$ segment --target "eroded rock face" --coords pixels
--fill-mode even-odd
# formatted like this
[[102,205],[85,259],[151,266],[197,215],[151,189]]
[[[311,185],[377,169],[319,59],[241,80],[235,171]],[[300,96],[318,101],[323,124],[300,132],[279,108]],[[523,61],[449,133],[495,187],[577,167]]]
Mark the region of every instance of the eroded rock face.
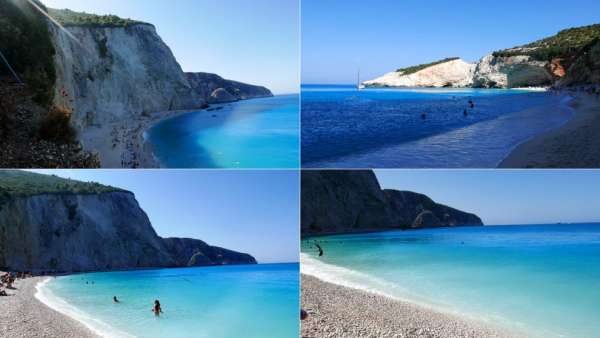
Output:
[[72,38],[66,33],[50,23],[49,26],[56,50],[55,65],[57,75],[54,104],[72,112],[72,123],[80,131],[89,127],[131,118],[147,112],[200,108],[205,104],[205,100],[193,91],[183,71],[169,48],[157,34],[154,26],[147,24],[137,24],[125,27],[68,26],[68,30],[76,39]]
[[431,66],[411,74],[407,75],[401,72],[392,72],[373,80],[364,82],[364,85],[370,87],[468,87],[472,85],[473,77],[476,65],[465,61],[461,59],[458,59]]
[[224,79],[218,75],[209,73],[186,73],[186,76],[195,93],[199,96],[205,99],[210,103],[222,103],[254,98],[274,96],[270,90],[264,87],[252,85],[230,80]]
[[436,203],[424,195],[407,191],[385,190],[381,189],[374,173],[370,171],[349,170],[344,171],[326,170],[322,171],[308,170],[302,172],[302,190],[301,231],[303,236],[317,234],[415,228],[472,225],[482,225],[481,219],[475,215]]
[[[38,271],[62,271],[67,272],[159,267],[177,267],[226,264],[252,264],[257,262],[251,256],[220,248],[212,247],[201,241],[189,239],[163,239],[156,234],[146,214],[139,206],[133,194],[129,192],[113,192],[96,194],[45,194],[28,197],[17,197],[3,196],[0,206],[0,267],[21,271],[27,270]],[[207,259],[198,259],[201,255]],[[191,265],[192,257],[196,257]]]
[[549,69],[549,63],[544,61],[538,61],[534,60],[529,56],[521,55],[506,57],[496,57],[490,54],[481,59],[476,68],[473,80],[473,87],[490,88],[510,88],[540,86],[548,86],[552,84],[555,78]]

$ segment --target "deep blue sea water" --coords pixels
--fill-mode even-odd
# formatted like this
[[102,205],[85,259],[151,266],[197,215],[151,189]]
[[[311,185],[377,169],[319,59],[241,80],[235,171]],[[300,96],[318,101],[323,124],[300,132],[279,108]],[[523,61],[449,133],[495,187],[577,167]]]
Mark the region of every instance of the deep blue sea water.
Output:
[[[566,107],[566,98],[549,93],[519,90],[471,89],[366,89],[358,92],[353,86],[331,85],[303,85],[301,98],[302,148],[302,167],[375,168],[496,167],[518,144],[538,134],[564,124],[572,115],[572,111]],[[531,110],[538,107],[554,107],[563,105],[563,110],[550,109]],[[474,109],[469,108],[468,100],[474,100]],[[427,115],[424,121],[421,116],[422,112]],[[468,108],[468,117],[462,114]]]
[[[59,277],[38,288],[40,297],[52,307],[77,319],[108,337],[204,337],[208,338],[261,337],[299,337],[299,268],[297,264],[274,264],[176,269],[168,269],[84,274]],[[160,300],[164,314],[156,318],[151,311],[155,299]],[[122,303],[114,304],[111,298],[116,295]]]
[[[491,324],[526,333],[535,337],[600,337],[600,224],[563,224],[557,225],[496,226],[436,229],[315,237],[302,242],[302,272],[318,276],[324,280],[430,306],[439,309],[487,321]],[[314,239],[319,241],[325,253],[320,259],[313,244]]]
[[299,139],[300,135],[299,118],[299,94],[239,101],[234,103],[212,106],[223,108],[219,110],[209,111],[205,110],[187,114],[163,121],[154,126],[146,133],[146,137],[152,146],[153,152],[163,167],[176,168],[297,168],[299,164]]

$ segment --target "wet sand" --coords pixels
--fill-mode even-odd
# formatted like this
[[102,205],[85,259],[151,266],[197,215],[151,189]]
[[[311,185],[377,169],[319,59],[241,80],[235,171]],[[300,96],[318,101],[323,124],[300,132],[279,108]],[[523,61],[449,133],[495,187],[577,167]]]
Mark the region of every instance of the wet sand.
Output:
[[571,105],[576,111],[575,116],[562,127],[537,136],[521,144],[508,155],[500,164],[499,168],[600,168],[600,97],[583,93],[575,93],[575,98]]
[[423,337],[433,338],[470,337],[525,337],[521,334],[510,333],[498,328],[494,328],[487,324],[464,318],[435,311],[412,303],[399,301],[382,296],[325,282],[314,277],[302,274],[302,291],[301,300],[302,308],[308,312],[309,316],[306,320],[302,321],[301,336],[306,338],[339,337],[408,337],[412,338]]

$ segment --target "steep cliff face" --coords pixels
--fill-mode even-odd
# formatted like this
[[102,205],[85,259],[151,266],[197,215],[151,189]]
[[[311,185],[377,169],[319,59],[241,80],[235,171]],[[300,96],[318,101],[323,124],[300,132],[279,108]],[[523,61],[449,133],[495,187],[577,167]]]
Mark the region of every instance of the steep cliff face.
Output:
[[111,193],[82,195],[66,194],[55,194],[10,198],[2,204],[0,211],[0,240],[4,245],[0,259],[0,265],[18,270],[29,270],[85,271],[119,269],[133,267],[175,266],[176,262],[164,249],[161,238],[154,232],[146,215],[139,207],[131,193],[117,192]]
[[252,85],[225,79],[216,74],[206,73],[186,73],[186,76],[195,94],[204,99],[210,103],[219,103],[230,102],[247,99],[273,96],[270,90],[265,87]]
[[381,189],[375,175],[372,171],[302,171],[302,195],[301,228],[302,235],[342,232],[372,231],[377,230],[473,225],[482,225],[482,221],[475,215],[468,213],[436,203],[424,195],[411,192]]
[[171,238],[163,239],[156,234],[146,214],[140,207],[132,193],[98,185],[40,176],[25,176],[21,185],[15,184],[24,175],[4,172],[0,174],[0,268],[22,271],[26,270],[41,271],[90,271],[134,268],[199,266],[229,264],[256,264],[255,259],[249,255],[211,246],[199,240]]
[[509,88],[539,86],[551,86],[555,78],[550,69],[550,62],[534,60],[531,56],[521,55],[503,57],[490,54],[481,59],[476,68],[473,79],[472,87],[491,88]]
[[203,99],[195,95],[186,77],[169,48],[161,39],[152,25],[139,23],[123,27],[85,26],[66,26],[71,35],[51,24],[49,25],[56,50],[55,65],[57,76],[54,99],[55,105],[72,112],[71,122],[81,131],[91,126],[104,124],[138,116],[146,112],[200,108],[205,103]]
[[455,59],[453,60],[436,64],[413,73],[407,74],[401,71],[392,72],[374,80],[363,82],[366,87],[466,87],[471,86],[476,65],[465,61],[461,59]]

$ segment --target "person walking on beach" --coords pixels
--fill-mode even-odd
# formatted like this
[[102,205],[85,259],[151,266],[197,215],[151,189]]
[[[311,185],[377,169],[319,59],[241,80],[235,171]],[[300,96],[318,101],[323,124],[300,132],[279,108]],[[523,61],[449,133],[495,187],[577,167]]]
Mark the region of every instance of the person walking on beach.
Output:
[[159,300],[155,300],[153,309],[151,310],[154,312],[155,316],[159,316],[162,312],[163,314]]

